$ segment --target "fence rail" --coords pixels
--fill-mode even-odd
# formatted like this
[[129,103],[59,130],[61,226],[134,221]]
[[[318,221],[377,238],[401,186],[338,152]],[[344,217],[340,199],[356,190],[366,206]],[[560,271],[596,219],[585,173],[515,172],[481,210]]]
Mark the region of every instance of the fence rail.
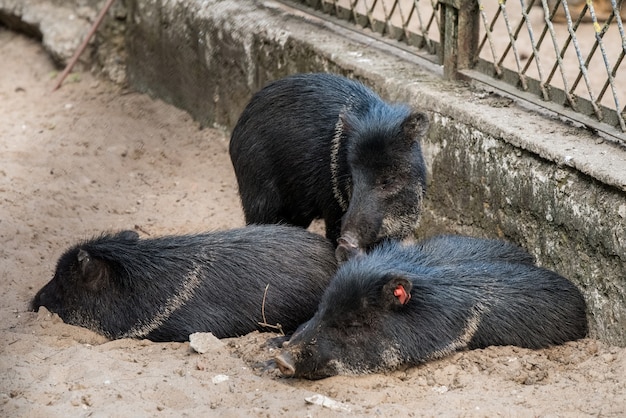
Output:
[[444,67],[444,76],[450,79],[470,77],[533,102],[607,135],[626,146],[626,37],[623,20],[626,16],[626,7],[622,8],[623,0],[323,0],[287,0],[286,3],[296,3],[350,22],[356,26],[421,49]]

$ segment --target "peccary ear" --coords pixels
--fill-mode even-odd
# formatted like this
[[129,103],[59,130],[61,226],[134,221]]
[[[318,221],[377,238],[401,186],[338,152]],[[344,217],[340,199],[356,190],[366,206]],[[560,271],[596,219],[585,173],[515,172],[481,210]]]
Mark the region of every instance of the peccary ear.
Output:
[[86,250],[80,249],[77,255],[77,259],[80,265],[81,265],[81,269],[84,274],[85,267],[89,262],[90,260],[90,256]]
[[384,306],[394,309],[400,308],[408,303],[411,298],[412,283],[407,278],[400,276],[394,276],[383,286],[382,295]]
[[92,290],[95,290],[105,285],[106,278],[108,277],[106,267],[98,260],[93,259],[87,251],[83,249],[79,249],[77,256],[77,260],[80,267],[82,285],[86,286]]
[[405,137],[411,141],[418,141],[425,135],[428,130],[429,126],[429,119],[427,114],[420,112],[414,112],[403,122],[402,126]]

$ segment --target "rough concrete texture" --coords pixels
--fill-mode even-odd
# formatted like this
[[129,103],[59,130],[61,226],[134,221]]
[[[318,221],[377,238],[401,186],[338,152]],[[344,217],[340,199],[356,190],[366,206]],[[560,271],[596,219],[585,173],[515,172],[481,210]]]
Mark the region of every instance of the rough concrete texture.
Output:
[[[128,51],[129,55],[129,76],[131,84],[142,91],[150,93],[187,110],[204,125],[218,125],[232,128],[245,104],[256,90],[269,81],[294,72],[311,71],[341,71],[341,66],[333,64],[317,53],[315,44],[309,44],[295,38],[280,24],[280,20],[268,20],[267,11],[262,11],[254,2],[212,1],[181,1],[168,2],[152,1],[131,2]],[[312,37],[318,28],[312,27],[303,33],[303,37]],[[333,34],[327,34],[329,41]]]
[[431,114],[432,127],[424,146],[430,177],[426,211],[419,234],[426,235],[446,230],[508,238],[528,248],[544,266],[555,269],[579,285],[584,292],[589,305],[591,334],[611,344],[626,344],[626,151],[584,129],[542,115],[507,98],[491,94],[478,86],[445,82],[437,74],[441,69],[396,47],[297,12],[273,1],[215,0],[128,0],[127,30],[128,76],[131,85],[185,109],[204,125],[231,128],[251,95],[269,81],[295,72],[332,71],[360,79],[387,99],[407,102]]
[[93,20],[97,13],[94,9],[94,0],[58,1],[50,1],[44,2],[36,0],[0,0],[0,22],[4,23],[11,28],[21,29],[29,33],[40,37],[44,46],[50,53],[55,61],[63,62],[70,58],[89,30],[89,22]]
[[[570,167],[559,165],[511,145],[478,129],[456,122],[452,117],[436,114],[428,146],[432,167],[432,180],[429,192],[429,209],[454,227],[467,226],[475,233],[507,237],[531,251],[542,265],[555,269],[578,284],[583,289],[592,317],[590,322],[594,333],[605,340],[624,343],[626,324],[626,285],[624,270],[624,249],[626,245],[626,232],[624,221],[626,205],[623,191],[608,186]],[[433,218],[434,230],[442,223]]]
[[[85,38],[100,9],[104,4],[104,0],[0,0],[0,24],[40,39],[44,47],[60,67],[68,62]],[[94,64],[99,72],[118,83],[124,83],[126,79],[125,68],[126,61],[125,50],[125,27],[126,9],[124,0],[117,0],[109,11],[107,16],[81,56],[76,65],[88,68]]]

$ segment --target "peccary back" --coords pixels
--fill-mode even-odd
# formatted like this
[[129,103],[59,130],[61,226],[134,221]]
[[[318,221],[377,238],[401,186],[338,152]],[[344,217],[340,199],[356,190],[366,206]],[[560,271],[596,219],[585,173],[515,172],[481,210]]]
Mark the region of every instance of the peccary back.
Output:
[[[435,267],[446,265],[450,266],[481,261],[498,261],[516,263],[535,263],[534,257],[524,249],[508,241],[499,239],[485,239],[466,236],[448,234],[450,235],[439,235],[406,245],[410,250],[402,252],[402,259],[406,259],[415,265]],[[391,250],[384,253],[390,257],[390,263],[397,256]],[[382,256],[382,252],[377,255]]]

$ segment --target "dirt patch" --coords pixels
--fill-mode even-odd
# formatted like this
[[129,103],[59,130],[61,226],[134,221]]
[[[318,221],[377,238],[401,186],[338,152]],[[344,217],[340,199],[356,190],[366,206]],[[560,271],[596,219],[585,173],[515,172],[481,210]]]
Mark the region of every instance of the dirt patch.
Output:
[[[146,96],[126,91],[86,73],[73,74],[60,91],[50,94],[55,69],[38,43],[0,28],[0,221],[0,297],[0,415],[7,416],[149,416],[219,415],[224,416],[327,416],[344,415],[419,416],[622,416],[626,411],[626,350],[589,339],[544,350],[497,347],[459,353],[442,360],[386,374],[358,377],[340,376],[314,382],[284,379],[262,366],[275,350],[265,341],[276,335],[255,333],[221,341],[204,354],[196,354],[187,343],[158,343],[136,340],[109,341],[85,329],[67,325],[44,310],[38,313],[27,312],[28,301],[51,277],[58,257],[71,244],[106,230],[135,229],[143,236],[221,229],[244,225],[235,180],[227,153],[228,136],[213,129],[200,130],[186,113]],[[339,402],[334,409],[305,402],[318,393]]]

